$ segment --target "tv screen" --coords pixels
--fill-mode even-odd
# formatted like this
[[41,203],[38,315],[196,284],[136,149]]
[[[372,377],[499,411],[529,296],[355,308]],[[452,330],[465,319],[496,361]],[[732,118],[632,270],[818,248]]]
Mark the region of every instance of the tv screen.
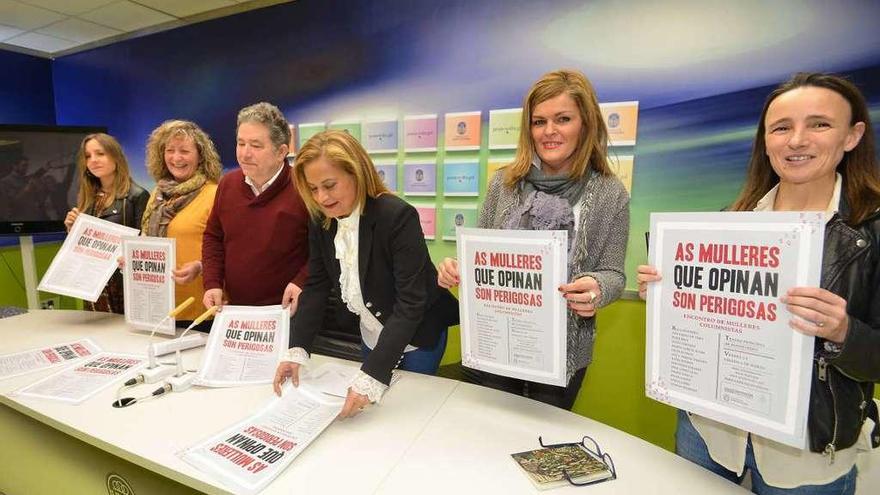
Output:
[[105,128],[93,127],[14,125],[0,124],[0,235],[23,235],[37,233],[64,232],[63,220],[68,210],[76,205],[78,182],[76,154],[84,137],[92,133],[107,132]]

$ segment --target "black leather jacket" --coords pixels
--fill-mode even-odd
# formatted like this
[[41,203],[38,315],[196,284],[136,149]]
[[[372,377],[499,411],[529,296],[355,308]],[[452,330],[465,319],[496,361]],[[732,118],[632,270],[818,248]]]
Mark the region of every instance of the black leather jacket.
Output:
[[[844,223],[849,211],[845,201],[842,197],[839,213],[826,224],[821,287],[846,299],[849,325],[845,341],[839,349],[827,345],[824,339],[816,339],[808,421],[809,445],[812,452],[824,452],[833,456],[835,451],[850,447],[855,444],[865,419],[870,416],[877,426],[878,420],[877,408],[873,400],[874,382],[880,381],[880,210],[858,226],[852,227]],[[880,442],[880,425],[875,427],[871,438],[875,448]]]
[[[141,229],[141,221],[150,196],[149,192],[137,184],[133,181],[131,181],[128,195],[122,198],[116,198],[113,204],[109,207],[103,210],[99,218],[121,225],[134,228]],[[88,212],[90,215],[94,212]]]

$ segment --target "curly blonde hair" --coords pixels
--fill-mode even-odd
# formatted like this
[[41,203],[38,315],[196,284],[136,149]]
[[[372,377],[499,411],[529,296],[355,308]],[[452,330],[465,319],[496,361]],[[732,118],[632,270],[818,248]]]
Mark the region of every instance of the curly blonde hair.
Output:
[[198,170],[202,171],[208,181],[217,182],[222,174],[223,168],[215,146],[209,135],[202,130],[198,125],[192,122],[183,120],[166,120],[150,134],[146,146],[146,168],[148,172],[157,182],[162,179],[173,178],[165,163],[164,154],[167,143],[173,138],[180,137],[192,139],[197,149],[199,157]]

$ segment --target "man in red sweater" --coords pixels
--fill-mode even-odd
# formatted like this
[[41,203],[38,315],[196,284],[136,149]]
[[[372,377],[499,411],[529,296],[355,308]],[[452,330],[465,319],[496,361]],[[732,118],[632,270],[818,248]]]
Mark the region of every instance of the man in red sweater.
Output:
[[244,108],[238,113],[236,156],[241,169],[229,172],[221,179],[203,237],[202,259],[205,294],[203,301],[206,308],[227,303],[237,305],[272,305],[280,303],[294,312],[301,288],[305,282],[308,253],[308,213],[290,178],[290,168],[286,161],[290,132],[287,121],[276,106],[263,102]]

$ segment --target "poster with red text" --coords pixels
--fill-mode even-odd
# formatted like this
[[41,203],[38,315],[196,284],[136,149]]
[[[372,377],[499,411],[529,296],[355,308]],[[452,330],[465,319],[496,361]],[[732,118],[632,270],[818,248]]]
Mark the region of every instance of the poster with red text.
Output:
[[281,397],[273,397],[261,411],[239,423],[183,451],[180,455],[184,461],[213,476],[235,493],[250,494],[258,493],[287,468],[290,463],[325,429],[331,424],[341,410],[345,399],[322,394],[303,384],[294,389],[288,381],[283,388]]
[[80,298],[92,302],[96,301],[102,290],[118,267],[117,259],[121,254],[122,237],[136,236],[140,230],[123,226],[81,213],[71,228],[64,242],[40,282],[38,290]]
[[279,305],[269,306],[234,306],[226,305],[215,316],[195,383],[199,385],[213,387],[227,387],[271,383],[274,377],[276,367],[283,354],[288,349],[289,321],[289,311]]
[[100,347],[90,339],[86,338],[71,342],[46,346],[39,348],[7,354],[0,355],[0,380],[25,374],[33,371],[55,367],[70,363],[75,360],[92,356],[100,352]]
[[131,375],[146,364],[146,359],[142,356],[103,352],[84,362],[74,365],[12,393],[17,396],[54,400],[74,404],[79,404],[116,382]]
[[652,213],[649,258],[662,276],[662,281],[649,285],[647,302],[646,393],[650,398],[797,448],[805,445],[814,338],[792,330],[788,323],[794,317],[779,300],[792,286],[819,286],[824,234],[824,215],[819,212],[728,212],[720,213]]
[[459,292],[461,323],[462,365],[500,375],[560,386],[566,385],[567,314],[565,300],[558,292],[558,287],[566,282],[568,261],[567,257],[568,233],[564,231],[519,231],[465,228],[457,228],[457,251],[461,283]]
[[126,237],[123,241],[124,270],[124,302],[126,323],[132,328],[140,330],[154,330],[165,335],[175,335],[175,319],[165,317],[175,308],[175,283],[171,273],[175,268],[175,239],[154,237]]

